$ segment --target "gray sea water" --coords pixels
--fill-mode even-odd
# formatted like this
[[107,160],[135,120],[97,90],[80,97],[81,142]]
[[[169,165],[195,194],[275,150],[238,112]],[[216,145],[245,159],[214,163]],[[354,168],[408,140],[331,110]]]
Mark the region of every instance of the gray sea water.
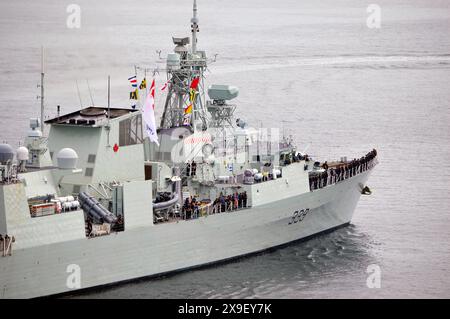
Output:
[[[335,1],[259,0],[199,0],[200,31],[199,46],[211,56],[218,53],[217,62],[210,65],[207,83],[226,83],[241,87],[236,114],[254,126],[281,127],[293,135],[300,150],[310,144],[308,152],[319,160],[358,157],[375,147],[379,152],[380,163],[369,180],[374,195],[361,197],[351,226],[303,243],[226,264],[157,279],[144,280],[97,290],[74,296],[84,298],[319,298],[450,297],[450,38],[450,5],[448,1],[428,0],[376,0],[381,9],[381,28],[372,30],[366,26],[368,1],[350,0]],[[39,90],[36,86],[40,78],[40,45],[46,46],[46,116],[54,116],[58,103],[66,113],[80,108],[75,81],[79,84],[83,106],[90,104],[86,80],[90,83],[95,104],[106,105],[106,75],[112,76],[112,106],[128,107],[129,78],[134,72],[134,65],[153,68],[157,59],[156,50],[162,50],[163,55],[172,50],[171,36],[186,36],[190,33],[191,1],[115,1],[97,0],[49,1],[14,0],[0,2],[0,139],[16,146],[24,137],[30,117],[39,116]],[[81,6],[81,29],[68,29],[66,7],[74,2]],[[381,288],[368,288],[366,269],[373,263],[381,268]],[[162,111],[163,95],[157,94],[157,115]],[[162,85],[163,73],[156,77]]]

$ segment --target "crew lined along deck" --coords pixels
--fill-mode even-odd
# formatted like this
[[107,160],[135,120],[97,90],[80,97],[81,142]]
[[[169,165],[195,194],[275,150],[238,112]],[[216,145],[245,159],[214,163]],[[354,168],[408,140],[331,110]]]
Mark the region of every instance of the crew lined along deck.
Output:
[[334,184],[352,177],[368,170],[372,168],[376,163],[377,151],[374,149],[366,155],[358,159],[355,159],[347,163],[337,163],[329,164],[325,161],[322,165],[322,171],[314,171],[309,174],[309,183],[311,191],[315,190]]
[[[213,200],[209,199],[198,199],[198,196],[189,196],[184,199],[182,207],[178,206],[172,208],[154,211],[154,222],[156,223],[195,219],[218,213],[231,212],[248,208],[252,205],[249,202],[247,192],[234,191],[231,193],[221,193],[218,197]],[[339,182],[345,180],[370,169],[376,164],[377,151],[374,149],[361,158],[350,161],[342,160],[338,162],[329,163],[325,161],[322,165],[318,162],[314,162],[314,169],[309,172],[309,180],[310,192]],[[245,185],[249,185],[263,183],[282,178],[282,167],[298,162],[305,161],[305,165],[301,167],[306,171],[312,160],[308,155],[293,152],[284,157],[282,162],[283,166],[275,169],[271,166],[266,164],[261,168],[261,172],[256,169],[248,169],[242,174],[231,176],[226,176],[226,179],[220,180],[221,184],[234,188],[240,188]],[[186,164],[186,176],[194,176],[197,174],[197,164],[193,161]]]
[[212,202],[205,205],[202,205],[197,202],[195,197],[193,198],[186,198],[182,211],[185,219],[197,218],[200,214],[200,216],[233,211],[240,209],[247,208],[248,200],[247,194],[245,191],[240,193],[236,192],[232,195],[224,195],[222,194]]
[[250,208],[248,201],[248,196],[246,191],[242,192],[236,192],[231,195],[221,195],[213,201],[209,200],[210,199],[199,200],[195,197],[190,196],[185,199],[181,210],[175,210],[163,212],[155,212],[155,219],[154,217],[155,223],[167,221],[186,220],[197,219],[197,218],[220,213],[227,213],[244,209]]

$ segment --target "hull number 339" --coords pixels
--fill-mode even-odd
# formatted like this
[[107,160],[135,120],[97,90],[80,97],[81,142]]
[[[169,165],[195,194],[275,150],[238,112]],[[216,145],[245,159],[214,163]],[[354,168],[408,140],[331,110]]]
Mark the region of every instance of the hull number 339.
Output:
[[297,210],[293,213],[293,215],[290,220],[288,224],[288,225],[297,223],[302,221],[306,216],[309,212],[310,210],[308,207],[307,209]]

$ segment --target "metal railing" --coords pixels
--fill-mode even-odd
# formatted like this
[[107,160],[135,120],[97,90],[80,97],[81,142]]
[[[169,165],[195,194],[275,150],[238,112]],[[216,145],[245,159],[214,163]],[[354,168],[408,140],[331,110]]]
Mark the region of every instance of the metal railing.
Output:
[[327,186],[333,185],[343,181],[360,174],[371,169],[378,164],[377,158],[376,156],[371,159],[367,161],[363,162],[357,163],[352,162],[344,164],[335,168],[331,168],[327,169],[323,172],[315,173],[316,176],[309,176],[310,191],[311,191],[323,188]]

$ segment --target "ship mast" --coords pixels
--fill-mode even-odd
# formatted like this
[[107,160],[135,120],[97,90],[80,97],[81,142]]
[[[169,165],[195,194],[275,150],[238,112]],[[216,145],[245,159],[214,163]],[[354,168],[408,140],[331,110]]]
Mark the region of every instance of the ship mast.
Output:
[[196,0],[194,0],[193,7],[193,16],[191,20],[191,25],[192,31],[191,29],[192,35],[192,44],[191,48],[192,50],[192,54],[196,54],[197,44],[198,21],[199,22],[197,15],[197,5]]
[[40,99],[41,103],[40,122],[41,120],[40,126],[41,124],[41,131],[43,135],[44,133],[44,75],[45,77],[44,68],[44,48],[42,45],[41,50],[41,85],[40,83],[41,92]]
[[[191,19],[191,38],[187,37],[181,38],[173,37],[173,42],[176,46],[173,53],[169,53],[167,57],[167,77],[170,82],[163,113],[161,119],[160,128],[166,129],[184,126],[189,127],[194,131],[199,128],[206,129],[208,121],[207,110],[203,104],[204,92],[203,76],[207,65],[206,52],[197,50],[197,36],[198,28],[197,5],[196,1],[194,0],[193,7],[193,15]],[[198,93],[194,95],[192,102],[190,96],[190,87],[195,78],[199,78],[200,82],[196,90]],[[189,51],[187,46],[192,39],[191,49]],[[189,113],[185,111],[190,109],[193,110]]]

